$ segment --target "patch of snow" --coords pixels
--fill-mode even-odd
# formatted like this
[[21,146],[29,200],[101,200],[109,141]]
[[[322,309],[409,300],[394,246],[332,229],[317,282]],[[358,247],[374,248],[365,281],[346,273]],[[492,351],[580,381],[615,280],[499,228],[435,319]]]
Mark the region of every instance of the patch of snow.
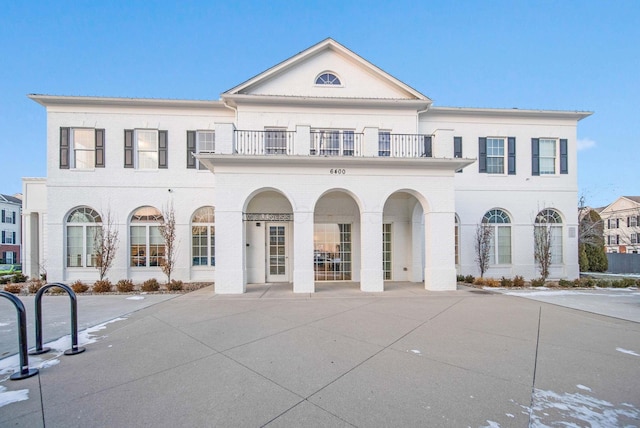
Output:
[[617,297],[631,297],[636,293],[630,293],[626,295],[615,294],[601,293],[591,293],[578,291],[568,290],[550,290],[546,291],[512,291],[504,293],[505,295],[522,296],[574,296],[579,295],[594,296]]
[[[29,356],[29,366],[45,368],[59,363],[59,359],[54,364],[53,360],[62,355],[64,351],[71,348],[71,338],[69,334],[56,340],[47,343],[42,346],[51,348],[46,360],[37,356]],[[78,332],[78,346],[82,346],[94,343],[105,336],[96,336],[93,334],[104,329],[108,324],[127,319],[125,318],[117,318],[87,329],[82,331]],[[0,382],[7,380],[9,376],[20,369],[20,364],[19,355],[17,354],[0,360],[0,376],[7,376],[3,379],[0,379]]]
[[500,428],[500,424],[494,421],[487,420],[488,425],[485,425],[479,428]]
[[143,300],[146,298],[143,296],[130,296],[132,297],[128,297],[125,299],[130,300]]
[[28,389],[13,391],[7,391],[7,388],[3,386],[0,386],[0,407],[16,402],[28,400],[29,398],[29,391]]
[[515,415],[509,413],[505,413],[506,416],[511,418],[515,418]]
[[417,355],[421,355],[421,351],[419,350],[413,349],[409,351],[412,352],[412,353]]
[[4,323],[0,322],[0,327],[8,326],[11,324],[9,323]]
[[576,387],[582,390],[583,390],[587,391],[592,392],[592,389],[586,386],[579,384],[577,385],[576,386]]
[[40,369],[47,368],[56,365],[60,363],[60,360],[56,358],[52,359],[50,359],[42,362],[38,367]]
[[623,349],[625,348],[618,348],[620,347],[616,348],[616,351],[627,354],[635,356],[640,356],[640,354],[637,353],[631,350]]
[[564,426],[590,426],[594,427],[615,426],[628,426],[628,422],[640,419],[640,410],[632,406],[626,406],[622,408],[604,400],[579,393],[566,393],[560,394],[555,392],[536,389],[533,396],[533,406],[531,410],[531,422],[530,427],[544,427],[548,426],[539,414],[547,416],[551,410],[554,414],[553,418],[562,417]]

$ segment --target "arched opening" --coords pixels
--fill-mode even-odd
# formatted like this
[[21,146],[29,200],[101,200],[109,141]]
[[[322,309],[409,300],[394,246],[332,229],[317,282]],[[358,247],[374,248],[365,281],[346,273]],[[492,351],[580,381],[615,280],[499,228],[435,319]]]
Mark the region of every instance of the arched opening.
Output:
[[314,271],[314,281],[358,281],[360,265],[359,261],[360,253],[360,209],[352,196],[344,191],[336,190],[324,194],[316,203],[314,211],[314,232],[313,237],[314,243],[313,247]]
[[90,207],[78,207],[71,211],[66,219],[66,268],[96,267],[96,240],[102,229],[102,220],[100,214]]
[[415,195],[407,191],[397,191],[388,197],[383,207],[382,236],[383,236],[382,245],[383,280],[388,281],[399,281],[420,282],[424,280],[425,253],[425,241],[424,210],[422,204]]
[[245,238],[245,263],[248,283],[265,283],[292,282],[293,254],[293,210],[290,201],[281,193],[275,190],[265,189],[254,193],[247,202],[244,216]]
[[163,220],[163,215],[157,208],[149,206],[144,206],[137,209],[132,215],[130,219],[130,267],[160,267],[165,256],[165,247],[164,240],[160,232],[159,227]]

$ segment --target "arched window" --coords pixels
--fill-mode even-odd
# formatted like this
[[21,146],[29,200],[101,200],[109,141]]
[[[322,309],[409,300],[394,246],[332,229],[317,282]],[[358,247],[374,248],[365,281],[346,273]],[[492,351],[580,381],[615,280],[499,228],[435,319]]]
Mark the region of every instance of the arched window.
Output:
[[493,228],[490,258],[490,264],[511,264],[512,257],[511,244],[511,232],[510,219],[507,213],[500,209],[494,209],[487,212],[483,218],[482,223],[490,225]]
[[537,214],[535,221],[535,240],[542,245],[548,245],[551,253],[551,264],[561,264],[563,259],[562,226],[562,220],[560,214],[556,211],[552,209],[544,209]]
[[87,207],[80,207],[73,210],[68,216],[66,222],[66,267],[96,267],[96,261],[95,240],[99,233],[101,233],[102,221],[101,217],[94,209]]
[[321,74],[316,78],[315,83],[317,85],[341,85],[341,81],[340,80],[334,73],[330,72],[326,72]]
[[207,206],[197,209],[192,217],[192,266],[215,266],[215,213],[213,207]]
[[138,267],[156,266],[160,266],[165,256],[165,244],[159,229],[159,225],[163,222],[163,217],[161,212],[155,208],[150,206],[144,206],[136,210],[131,217],[130,226],[130,265]]

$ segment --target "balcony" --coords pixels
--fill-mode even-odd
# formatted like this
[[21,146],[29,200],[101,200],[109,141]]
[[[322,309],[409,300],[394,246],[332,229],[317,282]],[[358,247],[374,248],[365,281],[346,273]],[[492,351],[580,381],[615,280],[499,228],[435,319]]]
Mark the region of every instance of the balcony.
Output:
[[[432,136],[421,134],[393,134],[368,127],[362,134],[349,130],[317,130],[299,126],[297,131],[287,131],[283,129],[269,129],[261,131],[245,130],[233,130],[232,148],[234,154],[259,156],[264,155],[275,155],[286,156],[291,155],[325,157],[379,157],[402,158],[433,158]],[[439,157],[447,157],[446,153],[441,153]]]

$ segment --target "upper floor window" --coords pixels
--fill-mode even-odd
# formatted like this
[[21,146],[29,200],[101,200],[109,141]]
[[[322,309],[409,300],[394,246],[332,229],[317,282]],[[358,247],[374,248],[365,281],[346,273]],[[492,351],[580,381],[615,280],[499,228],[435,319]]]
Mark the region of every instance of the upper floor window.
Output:
[[62,127],[60,130],[60,156],[59,165],[61,169],[91,169],[104,167],[105,162],[104,157],[105,137],[105,133],[104,129],[83,128],[74,128]]
[[315,83],[317,85],[334,85],[338,86],[342,84],[340,80],[334,73],[330,72],[326,72],[321,74],[316,78]]
[[635,227],[640,226],[640,216],[629,216],[631,217],[627,217],[627,226],[630,227]]
[[607,220],[607,227],[608,229],[612,229],[619,228],[619,223],[620,219],[618,218],[610,218],[608,219]]
[[66,222],[66,267],[95,267],[97,258],[96,251],[96,240],[101,232],[101,228],[102,222],[101,217],[94,209],[87,207],[81,207],[73,210],[68,216]]
[[479,156],[478,161],[480,173],[497,174],[503,174],[516,175],[516,137],[479,137]]
[[487,224],[493,229],[492,233],[490,259],[491,264],[511,264],[511,233],[510,218],[507,213],[500,209],[494,209],[487,212],[482,219],[482,224]]
[[1,213],[1,219],[2,223],[5,223],[16,224],[16,213],[15,211],[9,212],[2,208]]
[[532,175],[554,175],[558,173],[563,174],[568,174],[568,139],[540,138],[532,138]]
[[359,144],[356,141],[361,134],[355,134],[353,130],[311,130],[310,155],[333,156],[353,156],[358,149]]
[[16,232],[14,231],[4,231],[4,229],[1,233],[1,243],[4,244],[15,244],[17,243],[16,238]]
[[187,168],[192,169],[207,170],[206,166],[193,157],[193,153],[215,153],[215,131],[211,130],[203,130],[201,131],[187,131]]
[[124,168],[149,169],[165,169],[169,166],[167,157],[168,151],[168,132],[161,130],[138,129],[134,130],[125,130],[124,159]]

